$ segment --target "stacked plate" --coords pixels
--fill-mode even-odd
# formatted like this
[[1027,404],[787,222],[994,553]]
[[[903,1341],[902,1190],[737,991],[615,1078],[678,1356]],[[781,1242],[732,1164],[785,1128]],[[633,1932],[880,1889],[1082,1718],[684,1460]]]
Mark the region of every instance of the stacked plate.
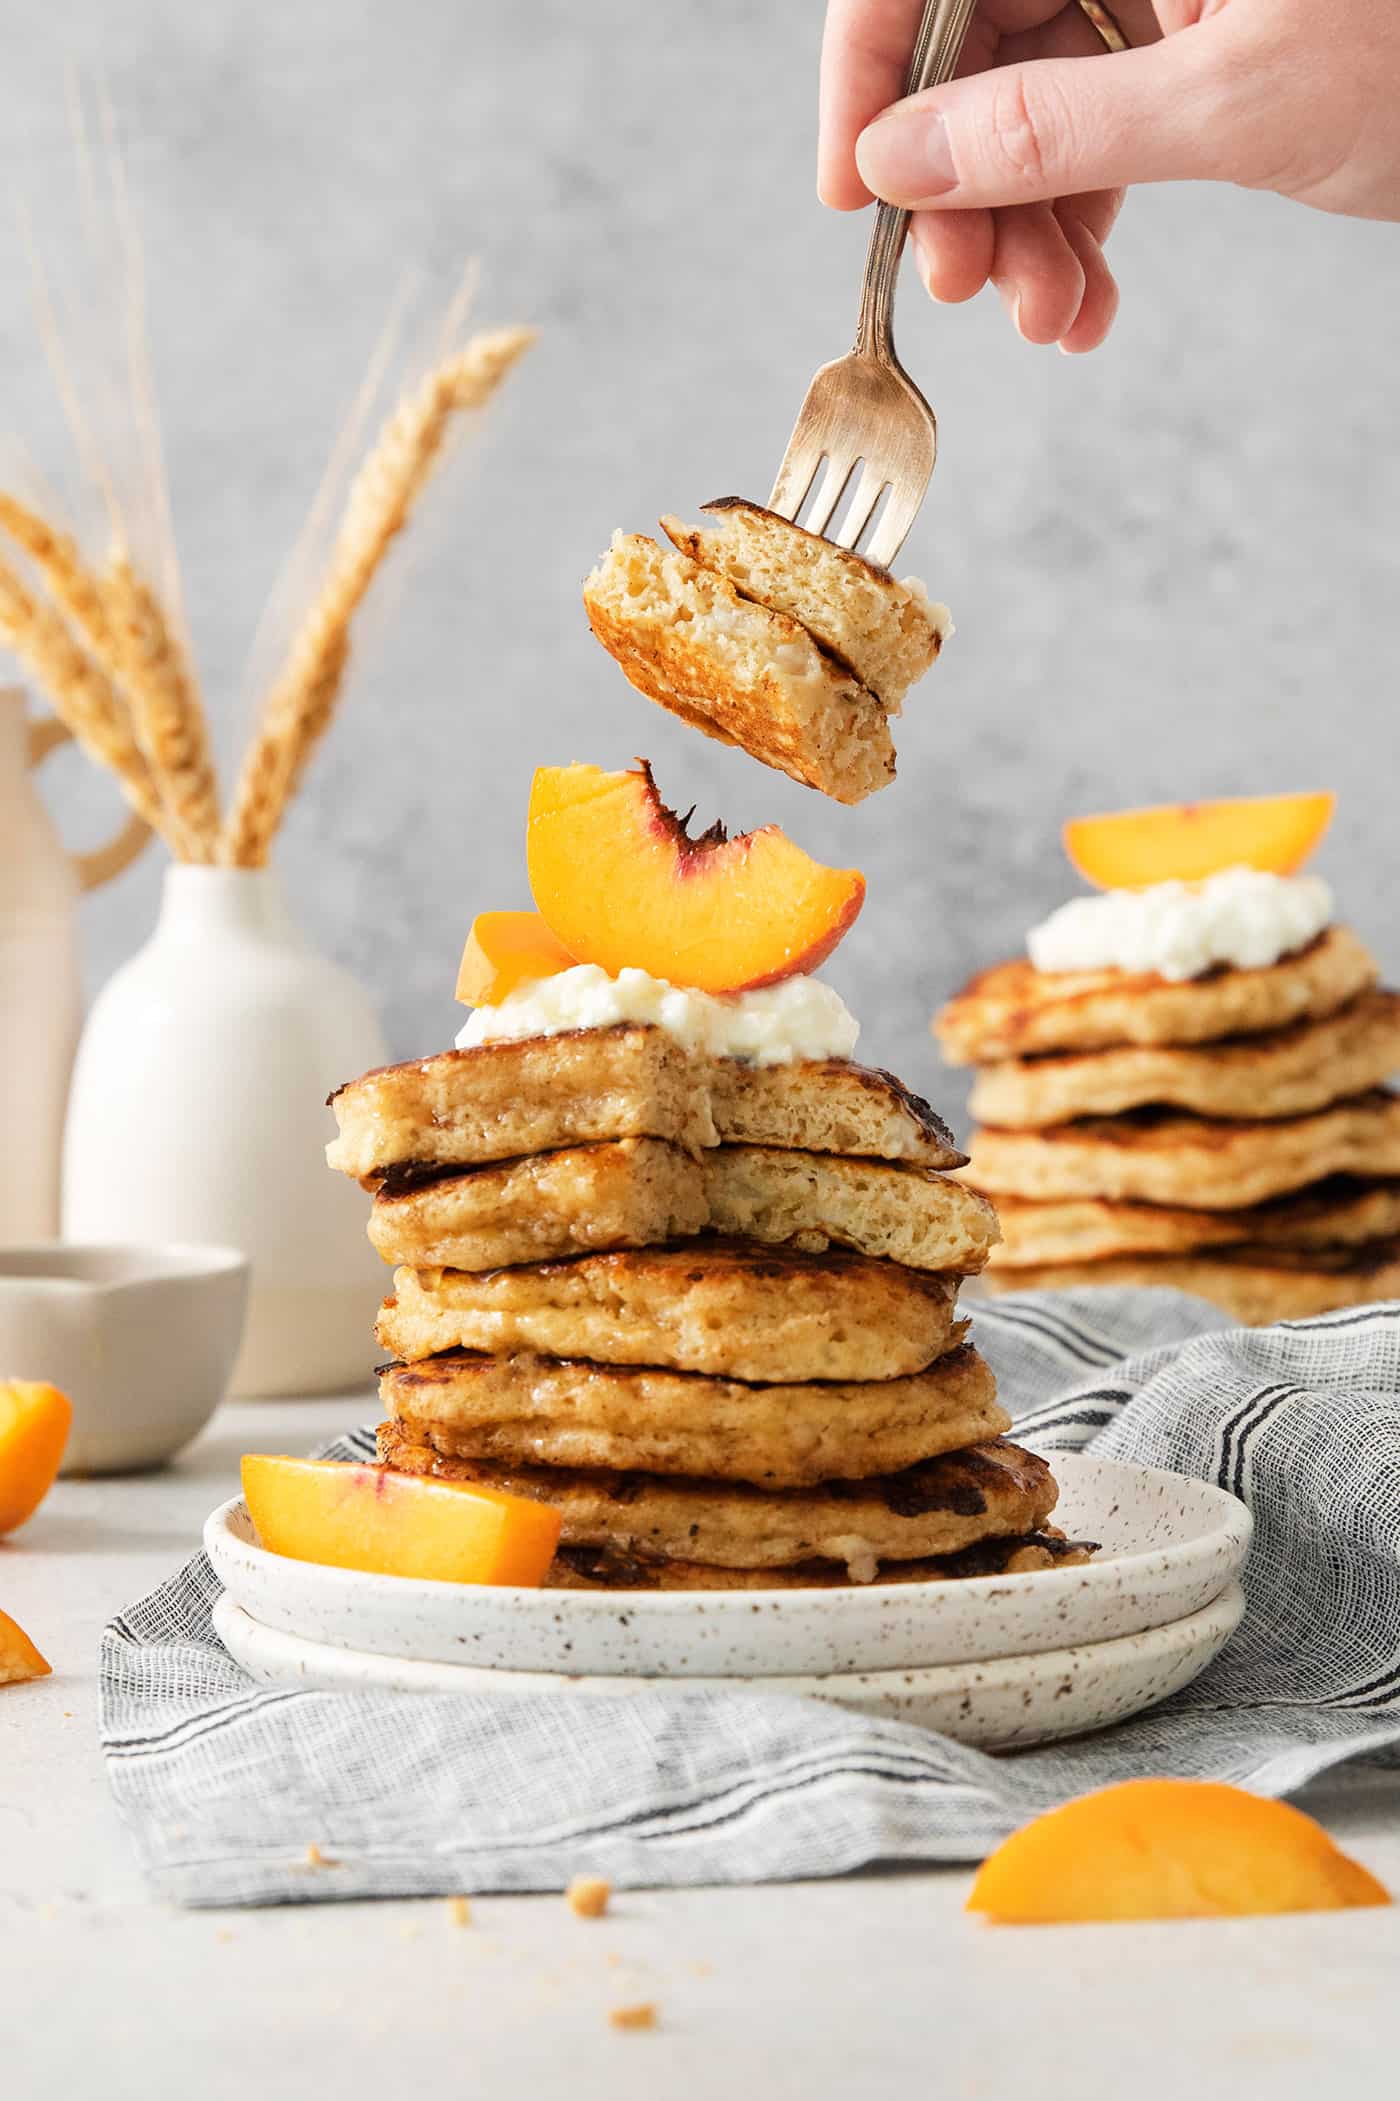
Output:
[[1253,1528],[1245,1505],[1213,1484],[1084,1455],[1056,1455],[1061,1495],[1055,1518],[1070,1536],[1098,1540],[1102,1550],[1088,1566],[959,1581],[740,1592],[585,1591],[475,1587],[366,1574],[274,1556],[260,1545],[240,1498],[214,1512],[205,1526],[204,1545],[225,1592],[214,1607],[214,1623],[229,1652],[257,1681],[322,1688],[619,1695],[670,1682],[682,1688],[808,1695],[989,1747],[1023,1746],[1100,1727],[1151,1707],[1192,1681],[1220,1651],[1244,1612],[1238,1579]]

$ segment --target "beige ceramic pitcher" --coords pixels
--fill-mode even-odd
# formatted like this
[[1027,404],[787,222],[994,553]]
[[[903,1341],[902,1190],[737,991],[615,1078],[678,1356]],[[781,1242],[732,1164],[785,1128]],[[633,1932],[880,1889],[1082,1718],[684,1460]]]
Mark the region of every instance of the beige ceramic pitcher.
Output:
[[78,896],[120,872],[150,837],[145,823],[133,814],[112,843],[88,855],[70,855],[62,845],[32,782],[33,769],[71,734],[58,720],[29,721],[22,690],[0,687],[0,1164],[0,1246],[55,1238],[59,1225],[60,1158],[66,1098],[81,1018],[81,987],[77,916]]

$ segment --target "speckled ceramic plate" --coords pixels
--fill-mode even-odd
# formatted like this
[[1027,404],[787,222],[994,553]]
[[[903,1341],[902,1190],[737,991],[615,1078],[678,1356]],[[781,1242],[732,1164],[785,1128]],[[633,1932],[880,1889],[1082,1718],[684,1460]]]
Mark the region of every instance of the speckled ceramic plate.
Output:
[[1100,1728],[1151,1707],[1191,1682],[1218,1653],[1241,1618],[1245,1601],[1238,1583],[1194,1614],[1150,1631],[1034,1655],[919,1669],[840,1675],[661,1679],[636,1676],[579,1676],[484,1669],[467,1665],[403,1660],[313,1642],[261,1626],[225,1593],[214,1605],[214,1624],[233,1657],[260,1683],[325,1689],[626,1696],[666,1683],[693,1691],[763,1692],[821,1698],[880,1718],[906,1721],[981,1747],[1013,1748]]
[[205,1526],[204,1545],[227,1593],[263,1626],[315,1642],[410,1661],[466,1664],[500,1670],[651,1677],[735,1677],[900,1671],[1047,1652],[1134,1634],[1191,1616],[1219,1595],[1244,1562],[1251,1533],[1250,1514],[1239,1501],[1210,1483],[1088,1456],[1061,1454],[1054,1462],[1062,1493],[1055,1517],[1070,1535],[1101,1541],[1102,1553],[1088,1566],[943,1583],[738,1592],[593,1592],[463,1586],[346,1571],[276,1556],[260,1546],[240,1498],[214,1512]]

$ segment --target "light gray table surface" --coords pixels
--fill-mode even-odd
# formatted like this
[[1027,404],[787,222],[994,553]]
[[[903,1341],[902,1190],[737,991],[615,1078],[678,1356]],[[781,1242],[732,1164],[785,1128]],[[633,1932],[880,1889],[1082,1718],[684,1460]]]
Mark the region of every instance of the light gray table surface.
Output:
[[[0,2091],[11,2101],[268,2097],[502,2095],[507,2077],[525,2080],[532,2101],[561,2096],[795,2097],[852,2101],[889,2090],[988,2101],[1031,2091],[1043,2101],[1113,2089],[1142,2101],[1395,2092],[1400,1911],[1110,1928],[995,1930],[964,1915],[965,1870],[880,1871],[828,1883],[620,1895],[602,1922],[577,1921],[558,1897],[477,1897],[463,1929],[443,1901],[305,1906],[256,1912],[182,1913],[152,1899],[109,1798],[95,1739],[95,1650],[105,1618],[154,1584],[194,1548],[203,1516],[233,1489],[241,1450],[301,1450],[374,1411],[368,1396],[333,1401],[231,1405],[171,1471],[134,1480],[60,1483],[31,1524],[0,1548],[0,1603],[27,1627],[55,1666],[50,1680],[0,1691]],[[1307,1799],[1343,1842],[1400,1891],[1400,1780],[1354,1772]],[[608,2026],[609,2007],[645,2000],[659,2008],[655,2033],[621,2033]]]

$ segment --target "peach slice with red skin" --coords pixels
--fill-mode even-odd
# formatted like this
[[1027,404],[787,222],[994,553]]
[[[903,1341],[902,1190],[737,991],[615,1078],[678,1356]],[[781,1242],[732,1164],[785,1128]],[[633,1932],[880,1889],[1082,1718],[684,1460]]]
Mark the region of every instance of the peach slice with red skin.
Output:
[[1198,882],[1229,868],[1241,866],[1284,875],[1296,872],[1316,849],[1332,817],[1336,798],[1330,791],[1159,806],[1070,820],[1063,829],[1064,848],[1073,865],[1089,882],[1102,889],[1136,889],[1171,880]]
[[55,1481],[71,1425],[72,1409],[69,1400],[58,1388],[44,1382],[0,1379],[0,1536],[15,1530],[33,1515]]
[[571,955],[614,974],[631,965],[674,984],[718,994],[742,992],[814,970],[830,955],[861,909],[866,885],[859,871],[830,869],[813,860],[773,825],[731,838],[719,823],[692,839],[683,820],[662,803],[648,764],[641,760],[633,771],[610,773],[590,765],[538,769],[533,781],[527,831],[528,868],[534,900],[553,933]]
[[521,984],[544,978],[573,967],[577,959],[562,946],[538,911],[499,911],[478,914],[471,925],[460,965],[455,996],[459,1003],[472,1006],[497,1004]]
[[380,1465],[320,1461],[268,1455],[244,1455],[241,1468],[244,1499],[261,1542],[269,1551],[295,1559],[374,1573],[469,1584],[539,1586],[552,1560],[561,1528],[561,1514],[546,1504],[473,1483],[397,1473]]
[[1340,1851],[1321,1825],[1295,1808],[1224,1784],[1170,1779],[1125,1782],[1074,1800],[1032,1821],[989,1856],[977,1876],[966,1907],[1001,1923],[1042,1924],[1270,1914],[1388,1905],[1392,1899],[1373,1875]]
[[51,1674],[51,1667],[23,1629],[4,1612],[0,1610],[0,1685],[28,1681]]

